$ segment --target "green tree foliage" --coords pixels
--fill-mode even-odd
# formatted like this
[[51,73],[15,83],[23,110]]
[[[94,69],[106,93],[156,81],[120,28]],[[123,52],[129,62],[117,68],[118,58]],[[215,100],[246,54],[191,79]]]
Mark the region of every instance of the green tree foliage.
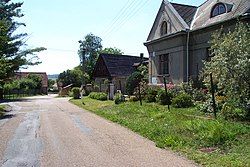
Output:
[[227,33],[218,32],[213,34],[211,42],[211,50],[215,56],[211,58],[211,61],[205,62],[205,66],[203,72],[204,81],[209,85],[209,74],[212,73],[215,81],[217,83],[218,89],[222,91],[222,92],[227,98],[236,102],[237,107],[243,107],[246,109],[247,105],[249,105],[250,101],[250,46],[249,48],[250,40],[250,27],[248,24],[238,23],[236,26],[235,30]]
[[76,87],[74,87],[74,89],[73,87],[71,91],[74,99],[79,99],[80,97],[80,88]]
[[192,97],[192,96],[188,94],[183,92],[184,93],[179,93],[177,96],[172,99],[172,104],[174,107],[181,108],[187,108],[193,106]]
[[63,84],[62,85],[62,86],[66,86],[72,84],[76,87],[80,87],[82,84],[83,80],[88,81],[89,81],[89,77],[85,72],[84,74],[79,66],[77,68],[76,66],[73,70],[69,70],[63,71],[63,72],[59,74],[58,79],[57,81]]
[[34,81],[35,86],[34,84],[35,87],[33,88],[39,90],[42,88],[42,80],[41,76],[33,74],[29,74],[27,78],[28,79],[30,79],[33,83]]
[[141,81],[143,78],[143,76],[140,72],[136,71],[132,73],[128,78],[126,82],[126,91],[129,95],[133,95],[133,94],[135,90],[139,85]]
[[27,77],[19,79],[20,80],[16,80],[6,83],[4,86],[4,90],[7,92],[11,90],[26,90],[24,91],[31,90],[41,90],[42,84],[42,78],[40,76],[32,74],[28,75]]
[[138,73],[139,71],[143,77],[142,79],[144,79],[142,81],[146,83],[148,83],[148,66],[144,64],[141,64],[137,69]]
[[121,50],[115,47],[114,48],[110,47],[108,48],[104,48],[104,49],[100,51],[100,53],[109,54],[111,54],[122,55],[123,53]]
[[[17,21],[18,19],[24,16],[21,11],[21,7],[23,3],[15,3],[10,0],[1,0],[0,3],[0,90],[3,86],[5,81],[15,74],[13,73],[18,70],[22,67],[26,67],[28,65],[34,65],[39,64],[38,57],[33,54],[39,52],[46,49],[44,48],[40,48],[28,49],[25,43],[27,39],[27,33],[17,33],[17,29],[21,26],[25,26],[25,24]],[[0,98],[2,98],[1,91],[0,92]]]
[[36,89],[36,85],[37,86],[35,82],[31,79],[27,78],[23,78],[19,80],[19,89],[24,90],[31,90]]
[[54,85],[56,81],[52,79],[48,79],[48,87],[49,89],[53,89],[53,85]]
[[82,66],[82,70],[87,73],[90,77],[91,78],[92,78],[92,74],[94,67],[94,66],[96,62],[98,57],[98,53],[100,52],[102,48],[102,43],[101,45],[102,40],[100,37],[96,36],[91,33],[85,36],[84,39],[79,41],[80,45],[78,52],[78,54],[80,58],[80,62]]

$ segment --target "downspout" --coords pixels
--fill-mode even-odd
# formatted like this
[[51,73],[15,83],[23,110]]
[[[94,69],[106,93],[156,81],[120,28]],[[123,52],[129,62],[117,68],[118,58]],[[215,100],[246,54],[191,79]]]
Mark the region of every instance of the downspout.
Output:
[[187,83],[189,80],[189,46],[190,34],[190,30],[189,29],[185,30],[187,31],[187,35],[186,50],[187,60],[187,64],[185,65],[187,65],[186,69],[187,73],[187,77],[186,75],[187,79]]

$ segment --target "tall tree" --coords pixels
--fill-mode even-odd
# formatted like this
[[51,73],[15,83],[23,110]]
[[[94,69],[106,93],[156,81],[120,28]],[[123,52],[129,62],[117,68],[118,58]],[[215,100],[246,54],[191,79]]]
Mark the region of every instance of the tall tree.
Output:
[[58,82],[62,83],[62,85],[63,87],[68,85],[73,84],[73,86],[78,87],[80,87],[83,81],[83,79],[88,82],[89,80],[89,76],[85,73],[83,73],[80,67],[81,66],[78,66],[74,68],[75,69],[69,70],[63,71],[63,72],[59,74],[57,81]]
[[234,31],[226,33],[219,32],[214,34],[211,41],[211,51],[213,51],[214,57],[211,58],[211,61],[205,62],[205,66],[203,72],[203,77],[205,78],[205,82],[209,84],[210,80],[208,75],[213,72],[214,79],[217,83],[218,88],[230,99],[236,102],[237,107],[242,107],[249,110],[248,111],[250,115],[249,103],[250,105],[250,46],[249,48],[250,40],[250,28],[249,24],[238,23]]
[[42,48],[27,49],[26,43],[27,33],[17,33],[16,30],[21,26],[25,26],[25,24],[17,21],[18,19],[24,16],[21,11],[21,7],[23,3],[15,3],[10,0],[1,0],[0,3],[0,100],[2,97],[2,89],[5,82],[9,78],[14,75],[14,72],[29,65],[35,65],[39,64],[38,57],[33,54],[39,52],[46,49],[41,47]]
[[102,40],[100,37],[96,36],[91,33],[84,37],[84,39],[79,41],[80,45],[78,52],[78,54],[80,58],[80,62],[84,72],[86,72],[90,77],[92,80],[92,72],[94,68],[94,66],[98,57],[98,54],[99,52],[102,48]]
[[100,53],[111,54],[122,55],[123,53],[119,48],[113,47],[115,48],[110,47],[108,48],[104,48],[104,49],[100,51]]

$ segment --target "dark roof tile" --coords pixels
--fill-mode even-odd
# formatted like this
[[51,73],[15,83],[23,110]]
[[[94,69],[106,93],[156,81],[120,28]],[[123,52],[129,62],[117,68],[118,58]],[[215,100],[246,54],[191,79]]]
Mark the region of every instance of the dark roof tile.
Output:
[[190,26],[196,12],[197,8],[196,6],[184,5],[183,4],[171,3],[171,4],[175,9],[178,13],[183,19],[187,24],[189,26]]
[[[137,56],[122,55],[106,54],[101,54],[100,56],[104,61],[107,68],[111,76],[128,76],[134,72],[135,68],[134,66],[133,68],[134,63],[138,63],[141,62],[141,58]],[[143,61],[148,60],[148,58],[143,58]]]

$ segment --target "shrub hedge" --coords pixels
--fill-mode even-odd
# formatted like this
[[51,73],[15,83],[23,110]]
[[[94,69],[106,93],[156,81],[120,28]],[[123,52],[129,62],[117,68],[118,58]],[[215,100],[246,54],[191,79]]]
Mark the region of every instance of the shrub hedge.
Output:
[[158,91],[158,93],[156,99],[158,103],[160,103],[162,105],[171,105],[173,96],[171,92],[168,91],[167,94],[165,90],[161,89]]
[[104,101],[107,100],[107,94],[102,92],[91,92],[88,96],[93,99]]
[[186,108],[190,107],[194,105],[192,101],[192,96],[186,93],[181,93],[179,94],[175,97],[174,97],[172,101],[172,105],[177,108]]
[[76,87],[73,87],[71,91],[72,93],[73,98],[75,99],[79,99],[80,97],[80,88]]

